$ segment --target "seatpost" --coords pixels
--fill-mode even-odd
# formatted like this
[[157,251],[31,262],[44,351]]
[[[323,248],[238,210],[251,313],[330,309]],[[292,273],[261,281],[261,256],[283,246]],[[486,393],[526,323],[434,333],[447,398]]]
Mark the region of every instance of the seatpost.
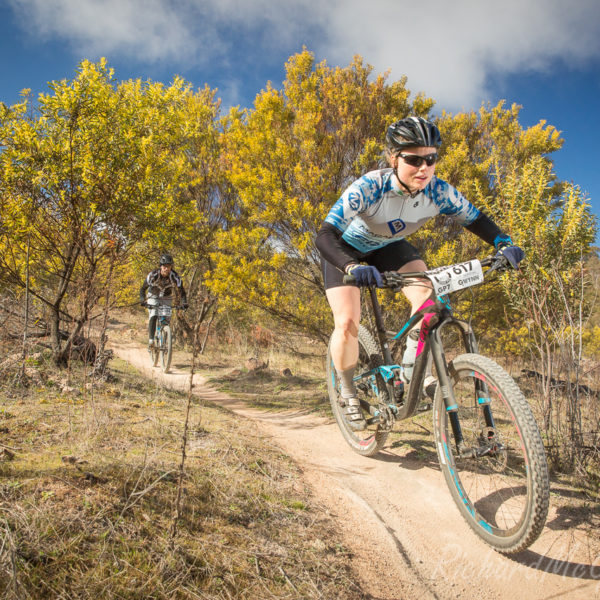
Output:
[[391,365],[393,362],[387,339],[387,334],[383,320],[382,311],[377,296],[376,287],[369,287],[369,291],[371,299],[371,303],[373,310],[379,343],[383,351],[384,364]]

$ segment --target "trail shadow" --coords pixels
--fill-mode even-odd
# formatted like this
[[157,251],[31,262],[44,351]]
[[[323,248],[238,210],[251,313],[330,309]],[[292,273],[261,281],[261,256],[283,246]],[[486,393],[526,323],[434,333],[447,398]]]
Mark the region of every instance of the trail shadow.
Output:
[[[405,440],[399,439],[385,446],[383,450],[373,457],[376,460],[383,462],[396,463],[401,467],[410,470],[419,470],[425,468],[440,470],[436,451],[432,440],[426,439],[419,439]],[[399,454],[399,449],[409,446],[410,450],[403,454]]]
[[554,558],[541,554],[531,550],[526,550],[517,554],[506,556],[510,560],[528,568],[545,573],[545,574],[558,575],[565,578],[598,581],[600,582],[600,564],[586,563],[570,560],[568,552],[566,559]]
[[185,362],[186,363],[180,362],[173,362],[171,365],[171,370],[181,370],[181,374],[185,374],[189,376],[189,363]]
[[[600,582],[600,553],[592,548],[592,539],[586,539],[587,532],[583,531],[580,527],[585,526],[589,528],[594,527],[594,521],[599,519],[598,503],[588,503],[583,506],[560,506],[555,509],[554,516],[545,524],[545,530],[557,532],[560,537],[555,539],[566,539],[565,532],[571,531],[572,539],[567,550],[563,554],[552,557],[530,549],[508,557],[512,560],[534,570],[567,578]],[[583,495],[574,490],[568,490],[551,487],[554,498],[558,495],[568,498],[580,499]],[[589,563],[572,559],[576,553],[580,555],[584,549],[590,557]],[[581,537],[579,541],[576,536],[578,532]],[[554,542],[552,548],[556,547]]]
[[[568,530],[585,524],[592,525],[594,520],[599,520],[598,513],[598,505],[591,506],[587,506],[581,506],[577,507],[565,506],[558,507],[556,511],[556,517],[550,521],[546,523],[546,528],[556,531]],[[598,569],[600,577],[600,564]]]
[[[589,530],[597,530],[600,523],[599,503],[591,501],[585,493],[566,487],[555,479],[551,483],[551,512],[540,539],[543,543],[545,534],[548,544],[547,552],[528,549],[513,555],[505,555],[509,560],[540,573],[540,579],[546,574],[585,581],[596,581],[600,583],[600,555],[592,539],[588,539]],[[433,442],[424,434],[415,440],[416,435],[413,430],[410,439],[396,439],[373,458],[378,461],[397,464],[401,468],[416,471],[426,468],[441,471]],[[489,512],[490,505],[500,505],[506,496],[505,490],[498,490],[496,495],[487,497],[479,501],[486,504],[485,511]],[[571,539],[570,544],[562,553],[558,550],[557,542]],[[562,502],[572,501],[568,506],[558,506]],[[590,584],[582,584],[584,588]],[[516,493],[520,490],[512,490]]]

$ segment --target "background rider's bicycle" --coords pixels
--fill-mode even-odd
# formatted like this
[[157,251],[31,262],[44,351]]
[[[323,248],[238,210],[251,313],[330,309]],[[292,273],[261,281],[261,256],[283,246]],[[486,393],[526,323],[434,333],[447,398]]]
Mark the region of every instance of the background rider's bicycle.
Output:
[[[342,434],[353,450],[364,456],[374,455],[383,445],[395,422],[414,416],[420,405],[428,355],[432,355],[438,381],[433,404],[433,426],[439,463],[452,496],[461,513],[475,533],[498,551],[508,554],[519,552],[530,545],[541,533],[547,516],[549,500],[549,480],[544,446],[529,404],[511,376],[495,362],[479,354],[476,339],[470,324],[453,317],[447,294],[484,282],[486,275],[507,266],[504,257],[471,261],[430,271],[414,273],[384,273],[385,287],[398,291],[408,285],[424,285],[418,280],[429,279],[435,290],[418,313],[412,316],[397,334],[387,333],[375,288],[368,290],[376,331],[372,333],[361,324],[359,328],[359,365],[354,379],[367,427],[358,433],[348,425],[343,414],[344,402],[339,393],[339,384],[329,350],[327,363],[329,396],[333,412]],[[406,390],[401,377],[401,368],[393,359],[389,343],[402,342],[412,327],[422,317],[421,330],[411,382]],[[441,333],[446,326],[457,329],[467,352],[450,361],[446,359]]]
[[160,359],[162,369],[164,373],[168,372],[170,368],[172,357],[174,337],[174,329],[171,320],[173,310],[182,308],[177,306],[174,307],[167,305],[148,306],[155,311],[157,316],[154,338],[154,343],[151,349],[151,355],[153,366],[157,366]]

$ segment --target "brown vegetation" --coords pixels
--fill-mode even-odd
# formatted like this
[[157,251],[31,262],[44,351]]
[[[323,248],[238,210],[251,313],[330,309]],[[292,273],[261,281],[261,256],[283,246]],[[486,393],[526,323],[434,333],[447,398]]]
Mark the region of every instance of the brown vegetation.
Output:
[[49,361],[49,353],[30,360],[24,380],[17,369],[4,369],[1,389],[0,520],[0,589],[3,598],[267,598],[362,597],[349,572],[346,552],[337,539],[331,523],[313,504],[291,460],[254,431],[250,423],[234,419],[225,411],[192,403],[179,516],[174,529],[186,396],[144,381],[120,361],[112,361],[110,382],[92,382],[81,367],[72,368],[68,384]]

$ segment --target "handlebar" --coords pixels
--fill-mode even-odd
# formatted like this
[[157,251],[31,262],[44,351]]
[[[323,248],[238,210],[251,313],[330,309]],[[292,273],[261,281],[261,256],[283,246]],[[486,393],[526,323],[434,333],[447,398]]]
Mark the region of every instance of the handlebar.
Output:
[[[156,308],[160,306],[164,306],[166,305],[154,304],[149,304],[148,302],[144,302],[139,304],[141,305],[141,306],[149,309]],[[190,307],[188,305],[184,306],[180,305],[173,305],[169,307],[173,309],[174,310],[186,310]]]
[[[381,273],[384,283],[383,288],[392,289],[402,288],[415,283],[413,280],[418,279],[430,279],[433,271],[409,272],[400,273],[395,271],[388,271]],[[494,271],[503,271],[511,267],[505,256],[499,255],[485,258],[479,261],[482,267],[490,267],[482,273],[484,278],[488,276]],[[343,280],[344,285],[352,285],[356,283],[356,279],[351,275],[344,275]],[[464,263],[458,263],[455,265],[450,265],[445,269],[450,269]]]

